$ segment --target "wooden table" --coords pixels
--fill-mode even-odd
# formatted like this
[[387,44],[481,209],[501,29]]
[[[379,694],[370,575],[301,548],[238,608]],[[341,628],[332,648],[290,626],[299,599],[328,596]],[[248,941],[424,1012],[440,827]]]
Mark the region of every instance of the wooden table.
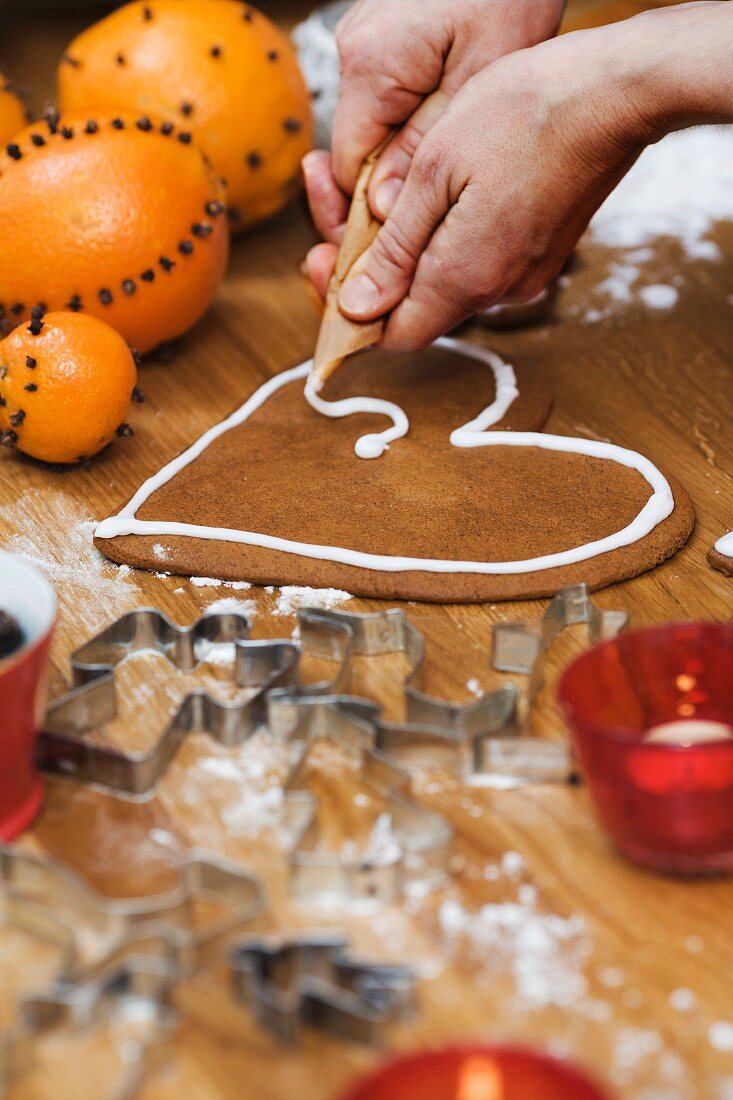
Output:
[[[267,749],[223,750],[201,735],[189,742],[171,766],[154,799],[142,804],[123,801],[64,782],[47,780],[45,810],[21,843],[61,859],[101,891],[117,896],[156,891],[174,881],[176,860],[194,843],[243,860],[263,874],[272,904],[255,928],[272,931],[321,924],[345,926],[358,947],[418,963],[424,975],[419,1019],[393,1034],[398,1048],[455,1036],[499,1036],[546,1045],[575,1056],[617,1084],[621,1095],[645,1100],[731,1096],[732,1059],[708,1040],[710,1025],[731,1019],[732,885],[721,881],[687,882],[648,875],[619,859],[594,820],[585,790],[552,786],[505,791],[475,790],[442,775],[422,779],[415,786],[419,801],[444,813],[456,827],[464,870],[440,894],[365,916],[300,908],[287,899],[283,858],[267,825]],[[185,340],[174,362],[144,364],[140,380],[148,400],[133,410],[134,439],[118,442],[88,468],[58,473],[12,455],[0,457],[0,543],[41,563],[55,582],[62,612],[53,650],[52,693],[63,691],[69,651],[113,617],[140,604],[155,604],[183,624],[222,598],[252,600],[255,637],[290,635],[294,619],[274,616],[278,592],[193,586],[187,579],[117,571],[91,550],[91,527],[152,472],[238,403],[261,381],[310,354],[318,324],[317,307],[297,267],[314,236],[301,203],[295,202],[278,218],[235,242],[229,273],[211,313]],[[699,520],[689,544],[662,568],[597,596],[602,607],[628,609],[637,625],[691,617],[728,619],[733,583],[705,565],[705,550],[733,521],[733,473],[730,288],[733,283],[733,231],[729,225],[717,233],[727,259],[717,264],[686,262],[673,244],[657,248],[651,267],[661,282],[681,272],[680,304],[671,312],[651,312],[632,304],[597,325],[582,320],[611,255],[587,244],[549,325],[490,337],[497,351],[547,374],[558,398],[549,429],[638,447],[683,481],[693,496]],[[235,1098],[329,1100],[372,1056],[309,1032],[296,1050],[285,1052],[231,1002],[221,969],[187,982],[176,995],[183,1019],[171,1067],[143,1089],[145,1100]],[[470,699],[469,679],[488,689],[502,681],[488,665],[492,622],[542,614],[542,602],[519,605],[406,607],[428,639],[428,688],[448,698]],[[15,1089],[12,1097],[103,1097],[117,1065],[109,1034],[48,1041],[39,1070]],[[0,57],[40,103],[49,90],[49,64],[75,29],[72,23],[24,21],[3,29]],[[357,784],[329,754],[318,783],[331,842],[364,825]],[[48,974],[50,962],[25,943],[0,956],[0,1009],[6,1019],[17,990]],[[546,737],[565,737],[552,692],[557,672],[586,641],[582,630],[571,632],[553,647],[545,687],[530,721]],[[400,716],[400,660],[361,662],[358,686]],[[150,744],[167,702],[161,691],[138,729],[127,710],[114,732],[127,747]],[[135,664],[122,676],[131,696],[138,692],[146,672]],[[454,931],[485,905],[466,936]],[[344,606],[373,610],[366,600]]]

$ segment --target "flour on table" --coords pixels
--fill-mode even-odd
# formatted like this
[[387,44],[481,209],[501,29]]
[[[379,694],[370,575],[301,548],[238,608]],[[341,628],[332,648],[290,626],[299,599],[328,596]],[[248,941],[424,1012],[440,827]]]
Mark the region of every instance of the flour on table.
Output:
[[721,258],[717,245],[707,239],[716,221],[733,220],[733,132],[730,127],[703,126],[672,133],[655,145],[649,146],[592,219],[590,230],[592,238],[601,244],[628,249],[648,245],[663,236],[679,240],[690,258],[712,260]]
[[224,597],[214,601],[205,607],[205,613],[210,614],[234,614],[241,615],[250,619],[254,618],[257,614],[258,609],[255,600],[244,600],[233,597]]
[[[689,259],[711,261],[721,260],[720,248],[709,238],[716,222],[733,220],[733,134],[730,127],[707,126],[672,133],[646,150],[592,219],[588,234],[592,242],[624,251],[621,258],[610,263],[606,277],[595,286],[591,302],[572,310],[584,323],[591,324],[607,319],[635,302],[648,310],[669,310],[676,305],[683,276],[675,274],[669,282],[651,281],[643,267],[655,258],[654,243],[664,238],[676,241]],[[571,280],[565,275],[560,282],[561,287]]]
[[276,601],[276,605],[273,613],[277,616],[294,616],[301,607],[313,607],[325,609],[331,609],[353,598],[348,592],[334,588],[318,589],[302,586],[283,586]]

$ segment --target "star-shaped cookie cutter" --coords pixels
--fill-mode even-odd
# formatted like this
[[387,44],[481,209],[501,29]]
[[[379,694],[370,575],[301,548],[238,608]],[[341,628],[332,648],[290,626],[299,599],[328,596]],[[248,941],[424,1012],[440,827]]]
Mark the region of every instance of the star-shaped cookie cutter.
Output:
[[[311,637],[317,637],[317,648],[338,662],[338,672],[325,684],[310,684],[303,690],[313,694],[343,689],[348,675],[351,639],[346,625],[322,621],[318,611],[303,611],[299,616],[301,645],[288,640],[250,641],[251,622],[243,615],[226,613],[206,614],[189,627],[179,627],[154,608],[140,608],[124,615],[74,652],[71,661],[74,689],[49,705],[39,743],[39,764],[44,770],[132,797],[149,797],[185,738],[191,732],[204,731],[224,745],[239,745],[261,727],[266,715],[266,696],[271,689],[285,685],[297,687],[299,660]],[[201,689],[187,694],[155,745],[147,752],[128,752],[89,738],[91,732],[101,730],[116,714],[115,671],[130,655],[152,653],[163,655],[178,671],[190,672],[224,646],[234,647],[234,683],[243,688],[256,688],[255,695],[243,702],[222,702]]]
[[416,975],[410,967],[359,960],[349,952],[347,940],[339,933],[325,931],[282,939],[265,939],[242,943],[230,955],[231,982],[235,998],[249,1008],[259,1023],[283,1042],[291,1044],[296,1041],[303,1026],[316,1027],[344,1040],[375,1046],[382,1044],[389,1026],[410,1016],[415,1010]]

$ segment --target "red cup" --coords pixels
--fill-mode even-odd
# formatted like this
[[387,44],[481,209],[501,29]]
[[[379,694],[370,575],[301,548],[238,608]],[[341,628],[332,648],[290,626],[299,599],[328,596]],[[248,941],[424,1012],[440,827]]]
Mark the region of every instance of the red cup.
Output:
[[0,840],[7,841],[17,836],[33,819],[41,804],[42,788],[35,761],[37,735],[46,697],[46,671],[49,647],[56,616],[56,598],[52,587],[41,574],[18,558],[0,551],[0,609],[17,619],[23,633],[23,645],[0,661]]
[[578,758],[600,819],[623,854],[650,869],[686,874],[715,873],[733,870],[733,738],[723,733],[723,740],[686,741],[680,732],[680,744],[646,739],[660,736],[657,728],[672,722],[681,732],[693,724],[707,737],[705,722],[714,737],[721,727],[733,727],[733,624],[683,623],[628,632],[591,648],[570,666],[560,682],[559,695]]
[[609,1100],[609,1094],[603,1091],[578,1069],[550,1056],[518,1047],[504,1046],[459,1045],[433,1051],[422,1051],[399,1058],[377,1069],[346,1092],[340,1100]]

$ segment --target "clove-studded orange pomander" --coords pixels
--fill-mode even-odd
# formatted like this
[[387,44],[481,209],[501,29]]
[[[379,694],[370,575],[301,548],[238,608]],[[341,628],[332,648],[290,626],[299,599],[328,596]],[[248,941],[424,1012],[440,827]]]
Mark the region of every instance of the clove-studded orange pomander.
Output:
[[12,139],[16,133],[25,127],[27,121],[25,108],[20,98],[14,89],[12,84],[4,74],[0,73],[0,144],[4,145]]
[[183,128],[143,116],[103,114],[58,118],[51,112],[46,121],[26,127],[0,155],[0,258],[0,316],[13,323],[29,318],[34,305],[94,314],[115,327],[132,347],[144,352],[181,334],[195,323],[210,305],[225,270],[228,248],[223,186]]
[[136,380],[136,369],[133,355],[122,337],[110,326],[94,317],[72,312],[59,312],[42,315],[37,311],[30,323],[20,324],[0,344],[0,443],[12,446],[33,457],[55,463],[76,463],[93,456],[109,443],[117,433],[128,434],[129,430],[124,422],[129,409]]
[[117,10],[80,35],[67,49],[59,68],[59,100],[63,111],[130,109],[176,119],[189,130],[228,185],[230,224],[236,230],[276,213],[292,193],[301,160],[312,142],[312,114],[309,95],[290,41],[264,14],[237,0],[156,0],[136,1]]

